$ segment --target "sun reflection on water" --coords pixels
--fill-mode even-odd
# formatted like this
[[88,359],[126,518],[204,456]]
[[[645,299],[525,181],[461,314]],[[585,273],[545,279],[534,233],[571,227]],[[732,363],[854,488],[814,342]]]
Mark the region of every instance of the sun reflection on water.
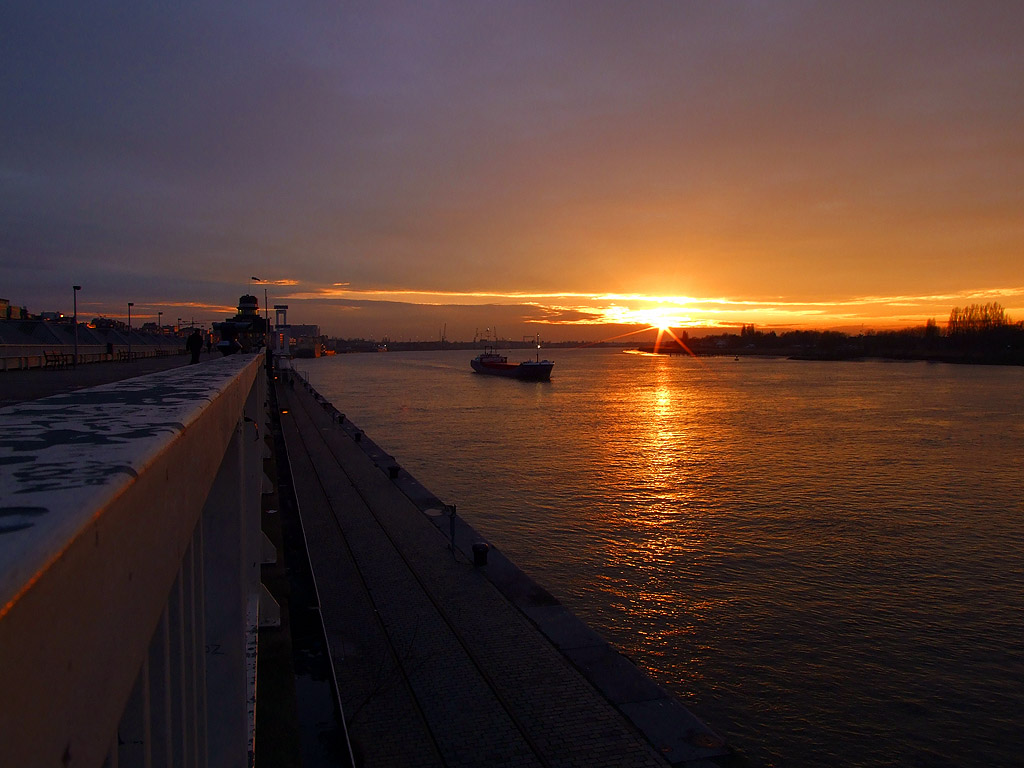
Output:
[[714,394],[702,368],[680,358],[654,358],[644,375],[624,390],[615,406],[617,425],[606,444],[616,477],[629,479],[617,504],[603,508],[613,518],[600,521],[619,541],[605,549],[607,560],[602,587],[631,618],[632,633],[625,644],[627,651],[642,647],[647,658],[674,657],[678,666],[680,645],[692,647],[684,673],[689,679],[701,678],[706,655],[692,645],[701,623],[706,623],[720,605],[703,590],[679,591],[680,578],[695,582],[703,580],[709,540],[709,506],[701,493],[701,473],[706,471],[716,446],[701,429],[697,411],[714,408]]

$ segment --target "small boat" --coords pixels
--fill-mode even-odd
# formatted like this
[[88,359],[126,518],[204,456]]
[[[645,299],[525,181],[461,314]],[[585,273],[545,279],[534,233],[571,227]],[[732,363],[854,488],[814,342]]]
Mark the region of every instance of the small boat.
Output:
[[482,353],[471,360],[471,366],[477,373],[501,376],[523,380],[540,381],[549,381],[554,362],[539,359],[539,352],[536,360],[529,360],[519,363],[509,363],[506,356],[495,351],[493,347],[486,347]]

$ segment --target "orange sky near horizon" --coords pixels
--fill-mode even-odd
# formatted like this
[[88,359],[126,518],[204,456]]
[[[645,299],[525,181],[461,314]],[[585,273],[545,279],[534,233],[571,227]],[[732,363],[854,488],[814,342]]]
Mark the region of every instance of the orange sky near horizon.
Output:
[[[738,300],[630,295],[546,294],[451,294],[414,291],[360,291],[339,285],[306,292],[295,281],[285,280],[278,285],[268,281],[252,284],[248,292],[256,296],[263,313],[265,288],[272,318],[274,304],[287,304],[289,322],[322,324],[325,334],[360,338],[427,341],[445,336],[451,342],[494,334],[510,340],[535,335],[549,341],[603,341],[639,332],[645,340],[653,328],[684,328],[697,333],[738,332],[740,325],[751,324],[762,330],[838,330],[852,334],[922,326],[931,318],[944,327],[952,308],[1016,298],[1024,305],[1024,287],[948,295],[873,297],[861,297],[845,303]],[[137,323],[153,322],[161,310],[164,324],[173,324],[180,315],[186,324],[193,320],[207,326],[234,313],[233,306],[193,304],[134,306],[133,317]],[[339,334],[322,321],[334,313],[363,315],[355,324],[350,317],[339,324],[356,330]],[[405,312],[412,318],[412,334],[390,325]],[[1024,307],[1002,304],[1012,322],[1024,319]],[[470,326],[467,316],[490,318],[489,324]],[[380,322],[380,326],[360,330],[358,324]],[[104,316],[125,319],[127,314],[115,311]],[[89,308],[79,306],[84,318]]]

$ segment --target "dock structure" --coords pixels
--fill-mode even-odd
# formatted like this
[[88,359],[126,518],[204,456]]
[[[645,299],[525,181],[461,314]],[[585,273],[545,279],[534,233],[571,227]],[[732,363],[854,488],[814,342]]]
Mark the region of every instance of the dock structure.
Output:
[[499,547],[479,547],[482,537],[419,483],[301,378],[285,373],[278,385],[280,421],[348,736],[359,766],[712,766],[730,763],[733,756],[717,735],[502,555]]
[[[259,528],[266,426],[266,376],[260,355],[242,355],[185,367],[77,390],[62,371],[38,386],[63,393],[0,407],[0,766],[125,766],[242,767],[252,765],[258,625],[277,616],[277,606],[259,582],[263,539]],[[27,376],[34,372],[12,372],[3,376]]]
[[[114,381],[144,366],[104,367],[102,386],[79,371],[15,371],[0,392],[0,765],[238,767],[276,766],[275,737],[296,726],[295,693],[261,680],[287,680],[292,668],[279,654],[289,633],[289,593],[279,606],[263,579],[311,566],[318,610],[345,744],[339,766],[724,766],[736,761],[721,739],[493,547],[478,547],[482,537],[298,377],[283,372],[268,389],[264,355],[237,355]],[[301,562],[282,566],[276,545],[259,527],[284,518],[266,505],[286,496],[299,513]]]

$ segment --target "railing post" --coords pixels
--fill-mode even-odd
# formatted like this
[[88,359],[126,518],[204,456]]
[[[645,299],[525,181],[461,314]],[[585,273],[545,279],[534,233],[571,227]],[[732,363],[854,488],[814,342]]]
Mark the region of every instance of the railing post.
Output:
[[149,703],[150,759],[152,768],[168,768],[172,767],[171,748],[171,706],[169,656],[170,635],[166,608],[161,617],[150,645],[147,664],[149,675]]
[[252,722],[254,698],[251,651],[257,633],[261,550],[260,506],[262,483],[262,450],[265,384],[262,376],[257,376],[203,511],[202,520],[206,651],[207,741],[210,764],[218,766],[245,765],[252,746]]
[[241,548],[244,506],[244,445],[245,421],[239,420],[203,510],[204,561],[207,689],[208,722],[207,728],[210,763],[216,766],[244,766],[246,759],[246,710],[245,649],[246,591],[243,576],[243,553]]
[[207,668],[206,659],[206,632],[204,555],[205,545],[201,519],[193,535],[192,546],[192,569],[194,577],[194,611],[196,627],[193,638],[195,663],[196,741],[199,768],[207,768],[208,744],[207,740],[208,722]]
[[142,768],[151,765],[149,751],[151,744],[148,666],[148,662],[144,662],[119,724],[117,738],[117,768]]

